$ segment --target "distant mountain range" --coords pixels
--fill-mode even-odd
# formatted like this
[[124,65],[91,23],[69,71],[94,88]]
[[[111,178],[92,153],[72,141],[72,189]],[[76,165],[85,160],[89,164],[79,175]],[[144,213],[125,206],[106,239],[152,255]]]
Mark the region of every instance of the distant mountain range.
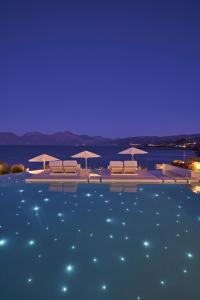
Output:
[[200,134],[185,135],[181,135],[163,136],[164,137],[156,136],[141,136],[122,138],[113,139],[109,138],[105,138],[100,136],[78,135],[68,131],[60,132],[50,134],[46,134],[38,132],[29,132],[25,134],[21,135],[17,135],[13,133],[9,132],[0,132],[0,145],[92,145],[121,145],[140,144],[144,145],[149,144],[158,144],[174,142],[184,140],[200,141]]
[[111,139],[100,137],[102,136],[96,136],[80,135],[72,133],[68,131],[63,131],[65,132],[59,132],[51,134],[46,134],[38,132],[29,132],[22,135],[17,135],[13,133],[9,132],[0,132],[0,145],[105,145],[110,143]]

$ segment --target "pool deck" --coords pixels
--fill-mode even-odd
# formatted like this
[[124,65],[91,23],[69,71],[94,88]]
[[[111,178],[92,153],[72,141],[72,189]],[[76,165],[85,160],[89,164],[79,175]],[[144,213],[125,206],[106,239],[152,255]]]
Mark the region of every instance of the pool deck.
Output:
[[193,179],[173,174],[163,174],[161,170],[138,170],[136,174],[131,175],[125,174],[121,174],[111,175],[108,170],[104,169],[100,171],[88,172],[84,170],[79,174],[53,174],[49,172],[51,171],[46,170],[38,174],[35,174],[26,179],[27,183],[70,183],[89,183],[87,182],[96,183],[137,183],[162,184],[160,183],[171,184],[186,184],[194,182],[195,183],[200,183],[200,179]]

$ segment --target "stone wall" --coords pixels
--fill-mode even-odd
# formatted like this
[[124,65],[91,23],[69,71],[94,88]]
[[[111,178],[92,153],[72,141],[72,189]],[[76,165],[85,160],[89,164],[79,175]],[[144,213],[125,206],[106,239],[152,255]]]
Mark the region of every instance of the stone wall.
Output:
[[162,170],[163,168],[163,172],[165,175],[169,174],[167,175],[173,174],[179,176],[187,177],[188,178],[200,179],[200,171],[194,171],[190,170],[175,166],[168,164],[163,164]]

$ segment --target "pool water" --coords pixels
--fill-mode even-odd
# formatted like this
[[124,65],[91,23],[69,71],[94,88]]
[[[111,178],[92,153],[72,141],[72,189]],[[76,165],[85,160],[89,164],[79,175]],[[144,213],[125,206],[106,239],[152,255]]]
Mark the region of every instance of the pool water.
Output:
[[200,286],[199,282],[200,266],[200,195],[193,193],[190,187],[182,185],[152,185],[124,186],[97,184],[64,185],[25,184],[22,176],[13,176],[0,181],[0,291],[2,300],[38,300],[77,299],[90,300],[98,299],[157,300],[200,299]]

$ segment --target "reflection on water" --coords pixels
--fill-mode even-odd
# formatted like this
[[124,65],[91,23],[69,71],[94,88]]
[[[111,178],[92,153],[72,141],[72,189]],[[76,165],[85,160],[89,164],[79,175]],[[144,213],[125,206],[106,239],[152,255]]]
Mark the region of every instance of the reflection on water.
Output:
[[54,192],[61,192],[72,193],[76,193],[77,191],[77,184],[69,183],[71,184],[61,184],[57,183],[59,184],[53,183],[55,184],[50,184],[49,187],[49,191]]
[[[76,193],[78,190],[78,184],[74,183],[64,183],[66,184],[58,183],[52,183],[50,184],[49,185],[49,191],[52,192],[57,192],[72,193]],[[122,192],[129,193],[133,193],[137,192],[137,185],[135,184],[119,184],[115,183],[117,184],[108,184],[108,185],[110,192],[115,192],[117,193]]]
[[109,185],[110,187],[110,192],[118,192],[133,193],[137,192],[137,185],[130,184],[124,185],[126,184],[113,184]]
[[[78,190],[78,184],[76,183],[64,183],[66,184],[58,183],[51,183],[53,184],[49,184],[49,191],[54,192],[55,192],[76,193]],[[114,183],[112,184],[107,184],[108,187],[110,192],[119,193],[123,193],[121,192],[128,193],[136,193],[138,189],[138,185],[136,184],[126,184]],[[200,194],[200,183],[194,183],[190,185],[190,187],[193,193],[198,194]]]
[[[53,184],[49,184],[49,191],[52,192],[59,192],[72,193],[76,193],[78,190],[78,184],[76,183],[64,183],[66,184],[58,183],[51,183]],[[109,186],[109,190],[110,192],[119,193],[123,193],[121,192],[128,193],[136,193],[138,189],[137,184],[126,184],[115,183],[106,185]],[[190,187],[193,193],[198,194],[200,194],[200,183],[194,183],[190,185]]]
[[200,194],[200,184],[199,183],[195,183],[191,185],[191,190],[196,194]]
[[[52,192],[57,192],[72,193],[76,193],[78,190],[78,184],[76,183],[64,183],[66,184],[58,183],[52,183],[50,184],[49,185],[49,191]],[[109,186],[109,190],[110,192],[119,193],[125,192],[126,193],[136,193],[138,189],[138,185],[136,184],[127,184],[113,183],[111,184],[106,184]],[[190,187],[193,193],[198,194],[200,194],[200,183],[194,183],[190,185]]]
[[[49,184],[49,191],[52,192],[74,193],[76,193],[78,192],[78,183],[53,183]],[[136,184],[127,184],[113,183],[111,184],[107,184],[111,193],[123,193],[121,192],[128,193],[136,193],[138,190],[138,185]],[[200,183],[194,183],[190,185],[190,187],[193,193],[198,194],[200,194]]]

